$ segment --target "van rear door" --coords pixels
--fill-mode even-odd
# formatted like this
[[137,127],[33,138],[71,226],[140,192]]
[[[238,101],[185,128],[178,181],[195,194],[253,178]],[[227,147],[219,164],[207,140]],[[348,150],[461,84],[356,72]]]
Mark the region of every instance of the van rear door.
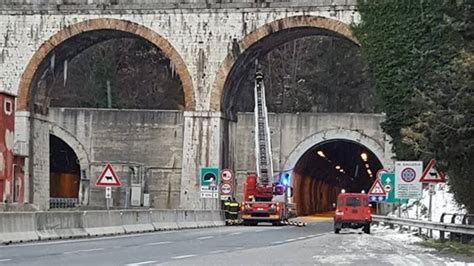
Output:
[[363,220],[364,215],[362,205],[363,207],[363,201],[362,197],[358,196],[349,196],[345,198],[344,210],[344,220]]

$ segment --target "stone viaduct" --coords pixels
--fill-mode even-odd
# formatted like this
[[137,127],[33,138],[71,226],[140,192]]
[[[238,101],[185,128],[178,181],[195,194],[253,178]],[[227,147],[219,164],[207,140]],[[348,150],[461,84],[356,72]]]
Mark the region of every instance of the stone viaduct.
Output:
[[[54,135],[66,142],[77,155],[81,170],[79,202],[84,205],[103,206],[103,191],[93,186],[105,162],[110,161],[118,168],[119,175],[131,186],[136,181],[150,193],[152,205],[159,208],[217,208],[217,200],[200,198],[198,179],[200,166],[211,166],[234,169],[238,173],[239,191],[246,171],[253,168],[252,114],[238,114],[232,111],[242,72],[259,56],[287,41],[310,35],[329,35],[344,38],[358,45],[351,32],[350,24],[360,21],[354,0],[90,0],[0,0],[0,91],[16,95],[15,148],[26,156],[24,188],[27,202],[31,202],[43,209],[48,208],[49,192],[49,135]],[[63,108],[49,108],[48,95],[42,95],[36,87],[39,73],[50,68],[53,73],[80,52],[99,42],[120,37],[142,38],[161,49],[170,60],[182,83],[185,99],[185,111],[108,110]],[[391,147],[380,127],[384,115],[362,114],[276,114],[271,116],[274,163],[276,170],[291,169],[304,152],[319,142],[332,139],[345,139],[359,143],[372,151],[386,167],[391,166]],[[132,166],[142,170],[139,179],[128,175]],[[113,192],[120,195],[130,192],[118,189]],[[118,195],[117,207],[124,204]]]

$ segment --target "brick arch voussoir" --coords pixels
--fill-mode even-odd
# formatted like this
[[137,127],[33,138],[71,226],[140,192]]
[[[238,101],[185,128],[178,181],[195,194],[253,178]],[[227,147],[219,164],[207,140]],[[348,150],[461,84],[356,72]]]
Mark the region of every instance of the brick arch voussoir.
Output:
[[[351,41],[357,45],[361,45],[359,43],[353,34],[350,26],[340,21],[326,17],[303,15],[283,18],[264,25],[252,32],[246,35],[239,43],[240,51],[242,53],[256,43],[266,37],[283,30],[298,28],[318,28],[332,32]],[[229,52],[219,68],[212,88],[211,97],[211,111],[221,111],[221,106],[224,100],[224,88],[226,80],[234,64],[239,59]]]
[[192,79],[184,61],[180,55],[170,42],[154,31],[146,27],[130,21],[107,18],[101,18],[99,19],[92,19],[74,24],[58,32],[52,36],[39,47],[30,60],[23,73],[20,79],[19,87],[17,111],[27,111],[29,106],[30,91],[34,76],[40,65],[48,55],[52,51],[68,39],[86,32],[98,30],[113,30],[131,33],[148,41],[160,49],[164,54],[173,64],[176,72],[180,78],[183,90],[186,110],[195,110],[195,99]]

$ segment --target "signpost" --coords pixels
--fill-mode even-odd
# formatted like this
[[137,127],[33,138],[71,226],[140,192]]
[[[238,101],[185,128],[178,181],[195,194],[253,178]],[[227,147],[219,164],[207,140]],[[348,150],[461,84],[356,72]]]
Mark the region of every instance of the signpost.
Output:
[[421,198],[422,194],[422,185],[419,181],[421,177],[422,173],[422,169],[423,163],[420,161],[397,161],[395,164],[395,198],[400,199],[417,199]]
[[220,200],[228,200],[233,197],[234,191],[234,177],[232,171],[229,169],[225,169],[221,171],[221,177],[222,183],[220,183],[219,188],[220,196]]
[[200,172],[201,199],[202,198],[218,198],[217,184],[219,184],[219,168],[213,167],[201,167]]
[[[392,173],[385,172],[380,174],[380,181],[384,189],[387,193],[386,203],[397,203],[400,201],[399,200],[395,198],[395,175],[396,174]],[[401,201],[405,204],[409,201],[405,199]]]
[[386,192],[383,187],[379,179],[376,179],[369,191],[368,193],[369,201],[372,202],[384,202],[386,199]]
[[112,192],[111,187],[120,187],[121,183],[111,164],[107,163],[103,170],[101,174],[98,178],[96,182],[96,186],[99,187],[105,187],[106,208],[109,209],[110,203],[112,199]]
[[428,217],[428,221],[432,221],[432,196],[435,195],[435,183],[441,183],[445,182],[445,176],[443,172],[439,171],[437,171],[434,167],[436,164],[436,160],[432,159],[429,163],[425,170],[424,170],[421,179],[420,177],[420,182],[429,184],[429,200]]

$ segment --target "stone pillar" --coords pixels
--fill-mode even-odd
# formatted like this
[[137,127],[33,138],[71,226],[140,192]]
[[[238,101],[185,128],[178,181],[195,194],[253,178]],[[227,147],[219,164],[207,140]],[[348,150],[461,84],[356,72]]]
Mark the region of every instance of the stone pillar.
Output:
[[183,155],[181,182],[180,209],[220,209],[220,204],[219,199],[200,199],[200,167],[204,167],[209,166],[222,168],[222,162],[221,160],[224,118],[220,112],[190,111],[184,113]]
[[31,168],[29,172],[30,176],[30,182],[34,182],[29,188],[34,190],[32,192],[33,204],[37,205],[39,209],[44,210],[49,209],[50,187],[50,174],[49,169],[50,165],[49,158],[50,150],[49,127],[44,116],[37,114],[30,118],[30,133],[31,135],[29,140],[30,144],[30,166]]

